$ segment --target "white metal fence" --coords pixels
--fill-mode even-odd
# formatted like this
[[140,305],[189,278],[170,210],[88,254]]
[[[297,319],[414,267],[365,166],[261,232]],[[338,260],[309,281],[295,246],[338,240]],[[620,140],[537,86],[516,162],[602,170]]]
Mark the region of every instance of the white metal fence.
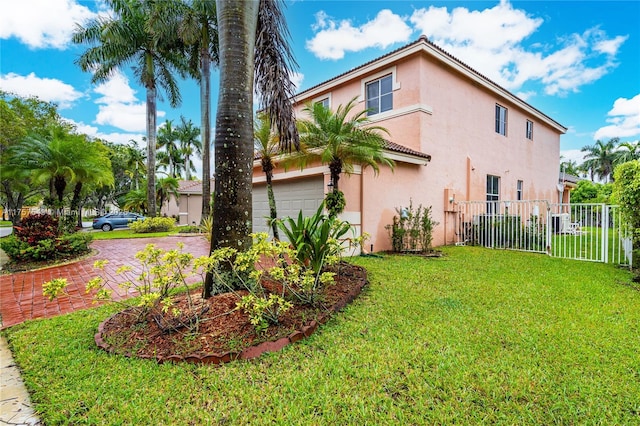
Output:
[[617,206],[602,204],[552,204],[544,200],[534,201],[457,202],[456,243],[487,247],[546,253],[552,256],[579,260],[632,265],[632,250],[630,232],[621,220],[620,210]]

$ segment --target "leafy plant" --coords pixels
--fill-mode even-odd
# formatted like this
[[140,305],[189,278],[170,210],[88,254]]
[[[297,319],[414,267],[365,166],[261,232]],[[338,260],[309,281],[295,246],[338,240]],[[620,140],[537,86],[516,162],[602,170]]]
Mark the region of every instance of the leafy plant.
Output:
[[329,213],[329,217],[333,218],[343,212],[346,205],[346,200],[343,192],[338,190],[327,193],[325,198],[325,202],[327,209]]
[[136,233],[168,232],[175,228],[175,219],[168,217],[153,217],[151,218],[147,218],[141,221],[135,221],[130,224],[130,228]]
[[385,226],[389,233],[392,243],[392,249],[396,252],[427,252],[431,249],[433,237],[433,229],[440,223],[433,220],[431,216],[432,206],[426,207],[419,205],[417,209],[413,208],[412,200],[411,199],[408,208],[396,208],[397,215],[394,216],[392,224]]
[[321,270],[324,264],[338,256],[342,249],[339,239],[345,235],[350,229],[350,224],[323,214],[324,203],[322,203],[315,214],[309,217],[304,217],[301,210],[296,221],[289,217],[277,221],[278,226],[285,234],[295,249],[298,261],[312,269],[317,275]]
[[[117,269],[116,274],[125,277],[118,287],[128,294],[137,293],[139,298],[120,300],[119,296],[114,296],[109,283],[109,276],[104,270],[108,260],[99,260],[94,263],[94,268],[102,272],[102,276],[98,276],[90,280],[85,286],[87,293],[94,291],[94,301],[116,302],[132,309],[141,320],[150,311],[169,313],[175,320],[170,328],[175,329],[185,327],[190,330],[197,325],[199,314],[196,304],[188,291],[185,292],[188,306],[188,316],[181,318],[182,311],[174,306],[174,294],[180,290],[189,290],[187,280],[194,275],[200,275],[203,279],[208,258],[204,256],[194,260],[193,254],[183,252],[184,244],[179,243],[177,249],[167,251],[158,248],[153,244],[149,244],[135,255],[136,260],[140,263],[140,268],[135,270],[132,266],[124,266]],[[63,294],[68,283],[65,277],[49,281],[43,284],[43,294],[51,300]]]

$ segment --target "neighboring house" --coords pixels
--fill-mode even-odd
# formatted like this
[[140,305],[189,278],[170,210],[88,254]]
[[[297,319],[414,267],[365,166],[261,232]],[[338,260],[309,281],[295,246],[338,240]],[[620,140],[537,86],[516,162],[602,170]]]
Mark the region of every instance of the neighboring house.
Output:
[[[200,223],[202,208],[202,181],[192,181],[180,180],[178,189],[179,199],[177,199],[171,194],[169,199],[161,208],[161,214],[164,215],[177,218],[179,225],[199,225]],[[213,189],[214,182],[212,178],[211,183],[211,188]]]
[[[391,243],[385,225],[390,224],[397,208],[420,205],[431,206],[433,219],[439,222],[434,234],[435,246],[455,242],[456,203],[460,201],[529,200],[558,201],[558,183],[560,137],[567,129],[551,118],[428,41],[425,36],[416,41],[300,93],[293,99],[300,118],[306,102],[323,102],[334,110],[357,96],[359,110],[368,108],[371,122],[390,130],[386,152],[396,163],[395,172],[384,166],[376,178],[370,168],[355,171],[351,176],[341,175],[340,188],[345,194],[347,202],[342,218],[352,223],[358,233],[367,232],[372,236],[365,248],[377,251],[390,249]],[[272,176],[279,217],[294,216],[301,209],[307,214],[313,213],[328,191],[329,173],[327,166],[313,164],[302,170],[277,168]],[[268,231],[265,220],[269,213],[263,174],[258,160],[254,164],[254,200],[253,217],[254,231]]]

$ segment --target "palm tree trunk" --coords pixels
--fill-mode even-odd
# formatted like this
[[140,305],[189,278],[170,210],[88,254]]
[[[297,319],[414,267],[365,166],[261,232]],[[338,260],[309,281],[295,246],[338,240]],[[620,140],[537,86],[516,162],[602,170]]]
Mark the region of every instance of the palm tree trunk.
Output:
[[147,98],[146,102],[147,112],[147,121],[146,125],[147,129],[147,196],[148,214],[151,218],[156,216],[156,189],[155,174],[156,152],[156,113],[156,90],[153,86],[147,89]]
[[[217,12],[219,35],[220,67],[220,85],[216,124],[215,151],[215,201],[213,209],[213,223],[211,243],[211,251],[221,247],[233,247],[243,252],[251,246],[252,214],[253,115],[254,48],[259,6],[258,1],[232,0],[217,0]],[[210,297],[213,292],[213,277],[210,272],[206,277],[203,292],[204,297]]]
[[277,216],[277,212],[275,198],[273,191],[272,182],[272,177],[273,173],[270,169],[270,171],[266,171],[266,178],[267,192],[270,211],[271,224],[273,235],[276,240],[279,240],[279,235],[278,228],[276,222]]
[[203,151],[203,159],[202,182],[203,183],[202,196],[201,225],[210,215],[210,208],[211,190],[210,186],[211,172],[210,166],[211,164],[210,152],[211,142],[211,133],[210,113],[211,109],[210,88],[210,59],[208,47],[201,53],[201,74],[200,91],[201,113],[201,139]]

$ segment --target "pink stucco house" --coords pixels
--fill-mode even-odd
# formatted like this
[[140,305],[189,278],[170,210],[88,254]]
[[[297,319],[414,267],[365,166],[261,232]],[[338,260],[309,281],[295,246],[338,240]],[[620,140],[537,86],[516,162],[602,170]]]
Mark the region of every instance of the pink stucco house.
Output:
[[[294,100],[299,117],[305,102],[322,102],[334,109],[357,96],[358,109],[370,109],[370,121],[389,130],[387,155],[396,161],[395,172],[383,167],[377,177],[371,169],[357,169],[351,176],[341,176],[340,187],[348,200],[342,218],[352,223],[357,232],[368,232],[375,251],[390,249],[391,243],[385,225],[390,224],[398,207],[407,207],[411,199],[414,205],[432,206],[432,216],[439,224],[434,233],[434,245],[454,243],[455,205],[460,201],[509,200],[541,200],[558,201],[558,187],[560,136],[568,130],[559,123],[433,44],[424,36],[414,42],[299,93]],[[302,170],[277,168],[274,175],[274,190],[280,216],[296,215],[301,208],[307,215],[314,212],[328,190],[329,169],[317,163]],[[254,165],[254,231],[268,231],[265,218],[268,214],[264,176],[257,161]]]

